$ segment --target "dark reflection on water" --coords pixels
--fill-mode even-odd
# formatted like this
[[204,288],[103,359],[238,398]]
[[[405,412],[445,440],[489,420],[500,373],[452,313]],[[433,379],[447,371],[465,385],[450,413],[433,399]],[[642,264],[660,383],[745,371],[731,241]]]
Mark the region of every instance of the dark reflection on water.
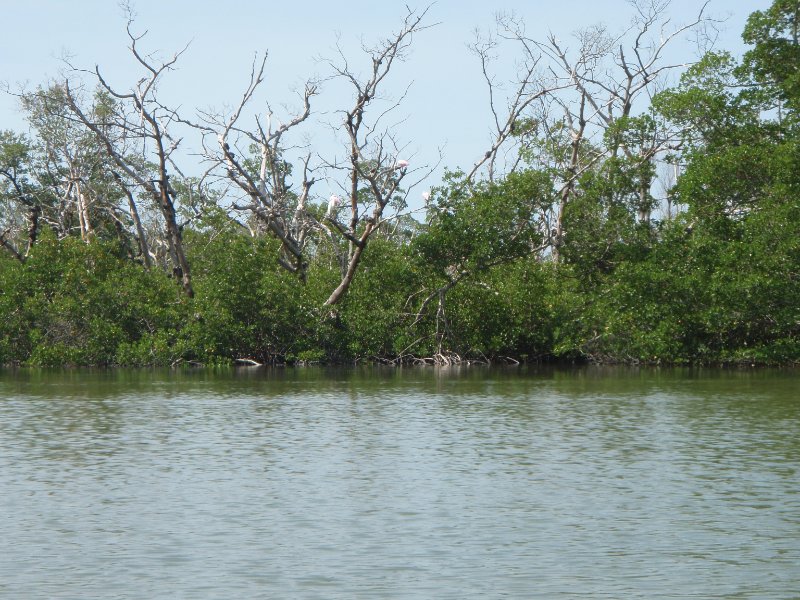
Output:
[[591,369],[486,370],[474,369],[277,369],[214,373],[209,371],[15,371],[0,373],[0,597],[19,598],[794,598],[800,589],[800,376],[792,371],[754,371]]

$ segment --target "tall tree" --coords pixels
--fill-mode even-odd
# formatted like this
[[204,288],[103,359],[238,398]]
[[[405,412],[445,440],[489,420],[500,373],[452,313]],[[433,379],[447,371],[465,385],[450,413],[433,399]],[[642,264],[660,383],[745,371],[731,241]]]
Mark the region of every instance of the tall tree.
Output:
[[780,101],[787,104],[795,113],[800,109],[800,0],[775,0],[768,10],[754,12],[749,17],[742,36],[746,43],[754,45],[744,56],[743,65],[757,83],[771,90]]
[[227,115],[205,111],[200,114],[198,122],[183,120],[203,134],[204,158],[208,164],[207,175],[216,173],[232,185],[233,190],[224,190],[219,196],[229,198],[233,195],[232,206],[234,210],[247,213],[282,243],[278,260],[283,267],[304,279],[308,265],[305,249],[309,234],[318,227],[319,223],[307,206],[311,189],[315,182],[310,165],[310,154],[302,159],[302,181],[298,190],[291,184],[292,164],[284,157],[288,150],[286,140],[311,116],[311,100],[318,92],[318,83],[308,80],[302,94],[302,110],[282,124],[268,105],[267,113],[255,115],[255,128],[251,130],[240,124],[263,81],[267,59],[266,53],[260,61],[254,62],[247,87],[235,109]]
[[[204,152],[211,173],[223,174],[240,196],[232,201],[235,209],[248,212],[281,241],[280,264],[304,278],[308,263],[308,243],[313,238],[327,240],[337,257],[341,272],[340,280],[325,302],[328,306],[340,303],[352,283],[370,238],[384,227],[393,202],[400,204],[401,184],[412,170],[408,161],[399,156],[401,148],[392,127],[382,125],[387,115],[398,103],[386,107],[379,102],[391,70],[407,56],[414,35],[427,28],[423,21],[428,10],[417,12],[409,9],[398,31],[365,51],[369,61],[365,76],[360,76],[339,47],[339,56],[327,62],[333,72],[332,78],[344,81],[352,93],[352,105],[336,112],[342,119],[334,128],[344,134],[347,156],[343,159],[317,156],[317,165],[312,165],[312,152],[305,152],[294,169],[289,156],[297,151],[285,142],[311,115],[311,101],[319,93],[319,82],[308,81],[301,95],[303,109],[281,123],[268,107],[267,114],[256,116],[255,128],[249,130],[240,123],[263,80],[266,57],[253,65],[248,85],[235,109],[226,115],[202,113],[198,122],[189,123],[204,133]],[[321,204],[328,209],[311,206],[311,187],[323,176],[341,184],[341,194],[333,194]],[[293,186],[291,176],[300,182]]]
[[[536,39],[529,36],[522,21],[512,16],[500,15],[494,39],[513,41],[522,48],[522,64],[528,66],[518,79],[520,84],[508,103],[508,110],[500,117],[497,109],[499,86],[487,72],[487,58],[494,44],[484,44],[479,54],[485,78],[489,86],[493,120],[498,123],[496,141],[476,167],[487,164],[487,177],[493,178],[495,158],[506,144],[516,144],[525,160],[511,160],[511,169],[546,168],[552,172],[559,192],[550,216],[549,253],[556,262],[560,260],[566,234],[565,218],[570,202],[583,193],[578,182],[610,160],[606,175],[612,178],[621,166],[633,176],[638,186],[634,194],[626,192],[625,197],[639,221],[647,223],[654,205],[651,190],[655,175],[655,162],[673,146],[671,132],[662,130],[663,123],[646,117],[649,99],[659,90],[668,74],[686,66],[685,62],[671,62],[667,57],[668,49],[682,36],[713,23],[705,13],[707,2],[701,5],[695,18],[686,24],[674,25],[668,15],[669,2],[665,0],[632,0],[633,18],[630,26],[620,33],[614,33],[602,24],[577,31],[574,47],[552,34],[545,39]],[[474,167],[469,177],[480,174]]]
[[117,182],[126,187],[128,200],[133,203],[133,189],[141,190],[159,210],[162,217],[174,274],[180,280],[186,296],[193,296],[190,266],[185,253],[182,234],[176,206],[178,199],[175,187],[170,181],[174,171],[178,171],[172,158],[182,140],[171,135],[170,129],[176,121],[175,111],[165,108],[157,96],[158,85],[166,73],[172,69],[183,51],[164,61],[157,62],[141,53],[138,45],[143,36],[132,33],[132,20],[129,18],[127,29],[131,52],[136,62],[144,70],[144,75],[132,89],[126,90],[112,86],[96,66],[93,75],[101,90],[115,100],[107,113],[98,117],[84,107],[80,87],[68,79],[63,82],[62,87],[69,108],[77,120],[93,133],[110,161],[115,165]]

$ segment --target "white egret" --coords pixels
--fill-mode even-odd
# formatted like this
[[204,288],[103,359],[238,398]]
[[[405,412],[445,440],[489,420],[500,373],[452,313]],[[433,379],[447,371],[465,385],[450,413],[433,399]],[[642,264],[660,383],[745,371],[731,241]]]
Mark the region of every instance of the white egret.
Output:
[[341,199],[337,194],[332,194],[329,199],[328,207],[327,211],[326,216],[333,216],[336,212],[341,203]]

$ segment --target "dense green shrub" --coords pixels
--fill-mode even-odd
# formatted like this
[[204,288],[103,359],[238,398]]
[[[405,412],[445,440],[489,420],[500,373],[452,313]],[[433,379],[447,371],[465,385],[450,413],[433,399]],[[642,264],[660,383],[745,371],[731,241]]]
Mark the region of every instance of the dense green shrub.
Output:
[[139,343],[140,338],[160,331],[177,329],[184,319],[185,307],[183,299],[176,293],[173,283],[158,270],[148,272],[120,255],[114,243],[95,242],[88,244],[73,238],[58,240],[46,235],[36,245],[25,264],[3,259],[3,290],[0,294],[0,309],[5,317],[0,325],[1,350],[4,362],[20,362],[35,365],[116,365],[118,351]]
[[[265,232],[256,236],[233,222],[219,195],[190,179],[172,181],[185,222],[181,234],[192,272],[193,297],[166,273],[164,263],[144,269],[139,237],[123,211],[92,205],[92,231],[76,227],[77,213],[58,209],[61,173],[41,168],[49,143],[8,132],[0,134],[0,207],[3,224],[0,252],[0,364],[61,365],[129,365],[222,364],[244,359],[263,363],[391,361],[463,358],[671,363],[725,362],[800,363],[800,125],[795,6],[778,0],[750,17],[744,36],[753,46],[739,63],[728,53],[709,53],[684,72],[678,85],[657,95],[647,111],[618,115],[604,124],[605,136],[579,139],[566,123],[552,122],[545,138],[537,121],[523,117],[510,129],[522,147],[518,170],[481,181],[451,172],[428,199],[426,222],[417,224],[408,214],[376,224],[346,296],[332,307],[324,303],[342,279],[346,252],[366,243],[346,234],[336,246],[324,232],[339,235],[318,204],[306,215],[309,235],[295,274],[281,267],[276,259],[289,249]],[[655,198],[656,155],[681,167],[669,197],[679,212],[658,213]],[[101,159],[86,172],[96,197],[122,198],[118,178]],[[67,134],[73,126],[54,113],[46,123]],[[267,211],[246,225],[259,230],[270,217]],[[288,193],[279,199],[288,206],[298,200]],[[570,162],[574,149],[582,167]],[[666,155],[666,143],[679,154]],[[296,226],[271,222],[273,228]]]
[[306,299],[304,286],[297,278],[279,266],[273,258],[277,250],[277,242],[269,238],[255,238],[231,232],[209,238],[200,234],[187,237],[190,259],[194,265],[195,295],[192,304],[192,317],[181,331],[180,339],[186,358],[205,363],[248,358],[262,363],[280,362],[302,350],[302,342],[308,335],[316,306]]

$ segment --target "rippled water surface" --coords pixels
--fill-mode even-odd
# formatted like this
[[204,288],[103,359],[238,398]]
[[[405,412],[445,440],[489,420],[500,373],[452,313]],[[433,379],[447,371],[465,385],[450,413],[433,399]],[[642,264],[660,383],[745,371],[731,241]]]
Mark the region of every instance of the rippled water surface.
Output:
[[586,369],[571,371],[415,370],[203,372],[0,372],[0,598],[754,598],[800,598],[800,375],[792,372],[651,371]]

